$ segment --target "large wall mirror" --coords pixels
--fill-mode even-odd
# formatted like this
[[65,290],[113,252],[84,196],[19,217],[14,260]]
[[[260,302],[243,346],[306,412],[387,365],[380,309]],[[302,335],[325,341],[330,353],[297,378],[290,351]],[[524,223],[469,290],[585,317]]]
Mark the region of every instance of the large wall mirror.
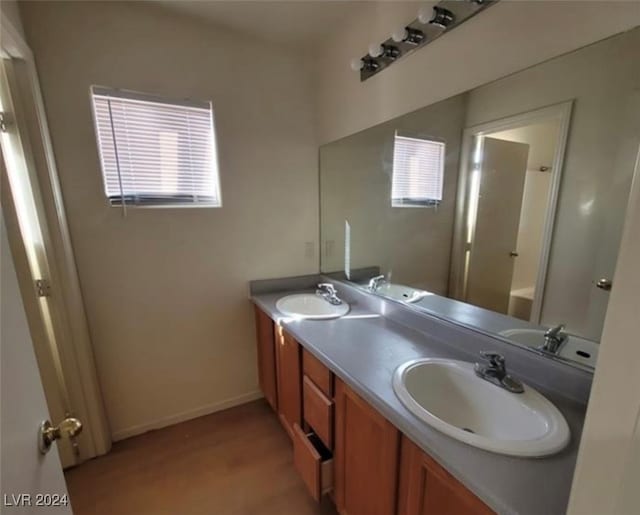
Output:
[[320,147],[322,273],[341,273],[367,291],[510,341],[544,355],[586,368],[594,367],[609,298],[632,178],[638,156],[640,136],[640,27]]

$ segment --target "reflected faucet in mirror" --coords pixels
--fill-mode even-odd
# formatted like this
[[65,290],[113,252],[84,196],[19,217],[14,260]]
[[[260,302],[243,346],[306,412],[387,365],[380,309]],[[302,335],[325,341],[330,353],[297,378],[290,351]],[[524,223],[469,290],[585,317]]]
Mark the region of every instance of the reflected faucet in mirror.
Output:
[[368,283],[368,288],[371,292],[375,292],[379,289],[381,284],[382,284],[387,281],[386,280],[384,275],[379,275],[370,279]]
[[544,338],[545,342],[540,348],[542,351],[553,354],[558,354],[559,351],[562,345],[567,341],[568,337],[564,330],[565,326],[561,324],[548,329],[544,334]]

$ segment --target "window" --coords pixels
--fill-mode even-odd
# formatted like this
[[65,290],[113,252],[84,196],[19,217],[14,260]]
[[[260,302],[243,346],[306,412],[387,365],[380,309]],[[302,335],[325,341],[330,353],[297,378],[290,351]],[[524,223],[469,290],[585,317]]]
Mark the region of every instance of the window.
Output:
[[442,200],[445,147],[445,143],[440,141],[401,136],[396,133],[394,141],[392,188],[392,207],[422,207],[436,205]]
[[93,86],[91,90],[96,134],[99,150],[106,195],[112,206],[124,205],[143,206],[188,206],[221,207],[216,144],[211,102],[183,101],[171,101],[144,94]]

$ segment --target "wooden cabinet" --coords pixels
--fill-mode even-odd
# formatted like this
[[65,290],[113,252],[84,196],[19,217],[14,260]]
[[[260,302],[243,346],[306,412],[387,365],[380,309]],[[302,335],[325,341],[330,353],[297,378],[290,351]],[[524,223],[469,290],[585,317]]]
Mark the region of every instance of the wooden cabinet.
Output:
[[336,378],[335,385],[335,425],[334,487],[335,499],[338,510],[342,515],[395,515],[399,456],[400,434],[396,428],[341,381]]
[[493,513],[488,507],[422,450],[398,431],[395,427],[344,383],[333,376],[330,370],[314,356],[300,346],[297,341],[256,307],[259,382],[266,399],[277,412],[280,420],[293,442],[294,464],[314,499],[319,500],[322,495],[332,490],[339,513],[343,515],[488,515]]
[[403,436],[402,440],[400,481],[399,492],[398,515],[487,515],[495,513],[429,456],[407,438]]
[[279,326],[276,325],[275,339],[276,345],[277,404],[280,421],[292,439],[294,435],[293,429],[295,424],[302,426],[301,368],[301,361],[300,346],[296,340]]
[[257,340],[258,373],[259,381],[259,385],[267,401],[276,412],[277,410],[277,394],[276,371],[275,340],[275,327],[272,319],[256,306],[255,313]]

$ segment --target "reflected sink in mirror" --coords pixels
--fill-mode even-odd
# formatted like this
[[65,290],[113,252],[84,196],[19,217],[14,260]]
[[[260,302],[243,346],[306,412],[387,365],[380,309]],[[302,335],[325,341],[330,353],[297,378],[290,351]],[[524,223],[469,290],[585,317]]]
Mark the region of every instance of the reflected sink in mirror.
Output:
[[539,457],[555,454],[565,448],[569,442],[570,432],[565,418],[553,404],[531,386],[524,385],[524,393],[512,393],[477,376],[471,363],[453,360],[425,358],[409,361],[396,369],[393,379],[394,391],[405,407],[420,419],[448,436],[478,448],[502,454],[524,457]]
[[[588,366],[595,367],[597,360],[599,347],[598,343],[575,335],[567,334],[567,339],[561,346],[556,355],[561,358],[577,362]],[[545,330],[535,329],[509,329],[499,333],[500,335],[525,346],[538,349],[545,343]]]
[[388,298],[409,303],[414,303],[422,299],[427,296],[432,294],[423,290],[400,284],[386,282],[379,285],[373,292]]
[[317,294],[304,293],[298,294],[288,295],[279,299],[276,303],[276,307],[283,315],[295,318],[302,319],[325,320],[338,318],[346,315],[349,311],[349,304],[345,302],[337,305],[332,304]]

